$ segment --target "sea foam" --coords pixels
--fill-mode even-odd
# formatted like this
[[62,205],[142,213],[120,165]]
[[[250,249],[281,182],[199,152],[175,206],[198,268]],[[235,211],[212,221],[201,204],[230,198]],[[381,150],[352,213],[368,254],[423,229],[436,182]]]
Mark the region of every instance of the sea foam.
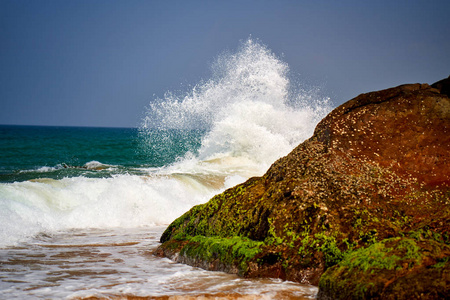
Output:
[[12,245],[42,232],[49,234],[61,230],[85,228],[138,227],[142,226],[167,224],[196,204],[204,202],[207,197],[213,196],[215,189],[194,178],[178,176],[149,176],[119,175],[112,178],[86,178],[82,177],[66,178],[61,180],[45,179],[0,185],[0,218],[3,224],[0,230],[0,246]]

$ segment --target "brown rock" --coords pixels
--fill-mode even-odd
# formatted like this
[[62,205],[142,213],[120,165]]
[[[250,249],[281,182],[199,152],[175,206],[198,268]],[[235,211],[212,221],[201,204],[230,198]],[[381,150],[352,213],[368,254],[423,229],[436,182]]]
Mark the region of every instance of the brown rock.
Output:
[[349,101],[336,109],[317,125],[315,136],[328,147],[335,149],[360,159],[372,160],[381,166],[391,168],[400,174],[411,174],[421,182],[432,187],[437,185],[450,183],[449,163],[450,127],[450,107],[448,98],[426,84],[414,84],[361,95]]
[[297,147],[288,155],[275,162],[264,176],[251,179],[211,199],[208,203],[195,207],[171,224],[161,238],[163,250],[169,244],[173,245],[175,236],[183,243],[189,243],[189,237],[197,235],[207,237],[229,237],[238,236],[265,242],[256,256],[248,256],[244,268],[239,271],[245,276],[267,276],[268,270],[278,270],[270,276],[301,282],[316,284],[324,271],[340,262],[346,253],[369,246],[388,238],[413,235],[417,238],[431,238],[441,243],[449,243],[450,216],[450,100],[445,92],[448,85],[447,79],[432,86],[425,84],[411,84],[361,95],[345,103],[334,110],[318,124],[312,137]]

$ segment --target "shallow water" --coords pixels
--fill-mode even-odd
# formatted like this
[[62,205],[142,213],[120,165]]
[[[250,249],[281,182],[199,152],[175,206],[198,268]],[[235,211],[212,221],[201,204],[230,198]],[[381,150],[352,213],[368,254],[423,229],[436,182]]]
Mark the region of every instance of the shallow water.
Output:
[[212,272],[176,263],[168,259],[153,256],[152,251],[159,245],[159,238],[165,227],[161,226],[126,229],[106,229],[72,230],[51,235],[41,235],[26,243],[13,247],[0,249],[0,299],[83,299],[87,298],[114,299],[131,299],[135,297],[146,297],[146,299],[310,299],[315,297],[318,288],[311,286],[271,279],[247,279],[221,272]]

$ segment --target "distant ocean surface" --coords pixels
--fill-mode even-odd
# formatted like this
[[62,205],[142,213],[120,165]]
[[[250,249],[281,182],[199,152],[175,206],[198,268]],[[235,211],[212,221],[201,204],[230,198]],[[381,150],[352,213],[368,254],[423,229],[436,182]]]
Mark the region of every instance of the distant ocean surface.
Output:
[[109,177],[120,174],[148,174],[149,168],[159,168],[174,162],[177,158],[181,157],[188,151],[196,151],[199,147],[203,130],[155,130],[149,133],[154,136],[153,143],[159,143],[157,147],[163,147],[164,140],[171,139],[172,146],[161,151],[156,147],[144,145],[141,140],[142,136],[138,128],[105,128],[69,127],[26,126],[0,125],[0,182],[11,182],[42,178],[61,179],[67,177],[75,177],[80,176],[94,178]]
[[98,128],[76,127],[0,126],[0,299],[79,299],[91,297],[110,299],[131,296],[162,298],[183,295],[211,297],[215,295],[236,299],[304,299],[314,297],[317,291],[314,287],[275,280],[248,280],[219,272],[208,272],[152,256],[151,251],[157,247],[160,235],[167,225],[195,205],[204,203],[216,194],[253,176],[261,176],[275,160],[287,154],[302,141],[311,136],[315,126],[331,109],[327,99],[320,98],[311,90],[294,87],[288,76],[288,67],[260,43],[248,39],[236,53],[220,56],[214,65],[212,78],[195,86],[184,95],[168,94],[151,102],[139,128]]

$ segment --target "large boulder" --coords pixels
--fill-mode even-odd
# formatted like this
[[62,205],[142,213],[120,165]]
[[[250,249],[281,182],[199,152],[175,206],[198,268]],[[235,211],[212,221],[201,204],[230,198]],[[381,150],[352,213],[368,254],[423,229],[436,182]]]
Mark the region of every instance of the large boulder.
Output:
[[[447,94],[449,78],[431,86],[424,84],[411,84],[361,95],[345,103],[334,110],[318,124],[313,136],[273,164],[264,176],[253,178],[212,198],[209,202],[195,207],[173,222],[161,237],[162,246],[157,250],[158,254],[168,256],[178,261],[214,270],[223,270],[247,276],[271,276],[305,283],[318,284],[323,273],[328,270],[348,274],[344,261],[361,250],[397,237],[414,239],[419,244],[426,240],[440,245],[432,258],[420,260],[428,275],[443,269],[429,267],[447,265],[448,251],[450,221],[450,100]],[[321,280],[320,298],[334,298],[342,277],[328,272],[327,280]],[[400,272],[382,285],[376,285],[378,289],[388,289],[396,284],[409,284],[421,279],[405,280]],[[402,268],[405,260],[400,257],[390,271]],[[444,293],[448,293],[448,276],[436,276],[443,279]],[[370,285],[370,275],[365,282]],[[420,292],[426,295],[426,288]],[[403,255],[400,250],[395,255]]]

